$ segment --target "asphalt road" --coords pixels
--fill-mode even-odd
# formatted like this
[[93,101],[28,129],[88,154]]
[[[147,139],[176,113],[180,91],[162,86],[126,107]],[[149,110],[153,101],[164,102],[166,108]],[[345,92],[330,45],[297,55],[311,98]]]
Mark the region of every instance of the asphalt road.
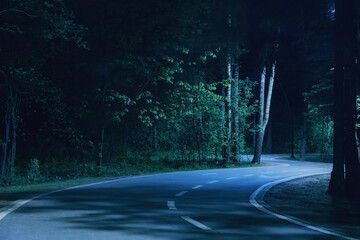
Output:
[[32,200],[4,217],[0,222],[0,240],[80,240],[84,239],[105,240],[118,240],[127,239],[131,240],[156,239],[187,240],[206,239],[226,240],[230,239],[265,240],[340,239],[283,220],[258,210],[249,201],[249,197],[256,189],[265,184],[277,180],[301,175],[331,171],[331,164],[275,160],[268,156],[264,156],[263,161],[269,161],[279,163],[279,165],[262,167],[231,169],[210,170],[161,174],[123,179],[58,192]]

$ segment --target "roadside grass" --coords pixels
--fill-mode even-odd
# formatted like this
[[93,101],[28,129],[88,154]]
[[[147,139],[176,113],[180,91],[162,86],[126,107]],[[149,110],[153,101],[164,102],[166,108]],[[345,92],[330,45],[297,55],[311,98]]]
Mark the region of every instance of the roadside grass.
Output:
[[293,216],[299,219],[303,220],[312,225],[323,227],[342,234],[348,236],[360,238],[360,202],[352,201],[345,198],[333,197],[327,194],[330,177],[329,173],[324,175],[320,175],[297,179],[287,182],[279,184],[270,189],[265,195],[264,200],[267,204],[281,213],[289,216]]
[[189,171],[213,169],[232,168],[240,168],[251,167],[268,166],[268,163],[257,164],[253,164],[247,161],[243,161],[238,164],[227,163],[219,164],[213,161],[203,162],[162,161],[156,160],[152,160],[150,161],[146,161],[128,162],[124,165],[114,166],[105,166],[101,168],[97,168],[93,166],[82,166],[89,169],[82,169],[82,172],[91,176],[81,176],[68,173],[64,175],[63,170],[59,169],[57,173],[63,173],[64,176],[56,176],[52,178],[41,178],[44,182],[38,183],[28,182],[14,186],[0,186],[0,209],[19,199],[30,198],[46,192],[50,192],[55,190],[64,189],[75,186],[98,182],[134,176],[164,173],[170,172]]

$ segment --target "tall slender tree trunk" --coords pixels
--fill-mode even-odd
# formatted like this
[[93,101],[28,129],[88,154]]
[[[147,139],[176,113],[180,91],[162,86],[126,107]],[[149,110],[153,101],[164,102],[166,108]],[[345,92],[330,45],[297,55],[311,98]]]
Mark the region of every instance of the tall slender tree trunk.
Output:
[[259,125],[260,129],[258,133],[257,134],[256,144],[254,153],[254,157],[252,161],[254,163],[260,163],[264,136],[267,124],[269,119],[270,109],[274,79],[275,73],[276,61],[273,62],[272,67],[271,75],[269,79],[268,90],[266,101],[266,106],[265,103],[265,99],[266,69],[266,65],[264,66],[263,71],[261,76],[260,87],[260,95],[259,100],[260,98],[259,104],[260,108],[259,119]]
[[101,122],[101,128],[99,144],[99,151],[98,155],[99,159],[99,166],[101,169],[103,162],[103,155],[104,141],[105,127],[106,119],[105,100],[106,92],[105,94],[106,88],[106,81],[105,76],[103,76],[102,81],[102,94],[101,105],[102,117],[103,115]]
[[154,151],[157,151],[158,149],[158,142],[157,131],[157,127],[155,124],[153,129],[154,133]]
[[227,106],[228,104],[227,111],[228,109],[227,118],[227,149],[226,160],[229,161],[230,161],[231,157],[231,151],[232,143],[231,145],[232,139],[232,85],[231,81],[232,77],[232,66],[231,51],[229,48],[228,57],[228,61],[227,68],[229,83],[227,90],[227,97],[228,101]]
[[305,110],[303,114],[303,128],[301,144],[300,149],[300,159],[301,161],[305,161],[306,157],[306,152],[307,134],[307,128],[308,122],[307,124],[308,118],[308,102],[306,99],[305,104]]
[[266,133],[266,152],[271,154],[272,152],[272,117],[270,112],[269,120]]
[[294,112],[292,111],[290,112],[291,116],[291,154],[290,159],[295,159],[295,153],[294,155],[295,149],[295,141],[294,137],[295,138],[294,134],[295,130],[294,127],[295,129],[294,122]]
[[232,18],[230,12],[228,14],[228,29],[229,35],[228,39],[229,41],[229,45],[227,57],[227,77],[229,81],[227,91],[227,101],[228,99],[227,106],[227,142],[226,157],[226,161],[230,161],[231,160],[232,138],[232,59],[231,52],[232,50],[230,46],[231,42],[230,43],[231,36]]
[[[2,180],[5,176],[6,163],[8,146],[9,139],[10,125],[10,121],[9,106],[7,106],[7,109],[5,115],[5,137],[3,147],[3,153],[2,164],[0,180]],[[9,101],[8,99],[8,104],[6,105],[9,105]]]
[[235,67],[234,78],[234,101],[235,99],[234,106],[234,141],[235,139],[234,146],[234,156],[236,161],[239,154],[239,127],[240,129],[239,122],[239,66],[237,66]]
[[103,162],[103,152],[104,140],[105,128],[103,125],[101,132],[100,142],[99,147],[99,166],[101,169]]
[[[223,160],[226,160],[226,142],[227,138],[226,133],[226,110],[225,101],[222,101],[221,107],[222,109],[222,121],[223,131],[221,131],[222,145],[221,143],[222,150],[221,148],[221,153]],[[224,100],[225,98],[225,88],[222,84],[222,96]]]
[[254,163],[260,163],[262,147],[263,140],[264,134],[263,124],[264,118],[265,97],[265,90],[266,70],[266,66],[264,66],[263,69],[260,82],[260,86],[259,105],[259,112],[258,125],[260,129],[257,133],[256,143],[255,148],[254,157],[252,161]]
[[11,96],[11,108],[12,128],[12,137],[11,146],[12,146],[10,162],[11,170],[11,176],[13,176],[15,167],[16,147],[16,142],[18,121],[18,97],[17,93],[13,93],[12,91]]

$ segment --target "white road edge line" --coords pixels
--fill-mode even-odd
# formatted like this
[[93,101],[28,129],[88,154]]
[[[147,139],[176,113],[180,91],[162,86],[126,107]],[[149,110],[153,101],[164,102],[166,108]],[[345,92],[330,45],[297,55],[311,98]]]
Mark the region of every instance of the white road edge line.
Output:
[[265,203],[263,200],[263,198],[267,191],[271,189],[274,186],[278,184],[300,178],[323,174],[327,174],[330,172],[321,172],[323,173],[318,173],[302,175],[294,177],[285,178],[285,179],[278,180],[265,184],[261,186],[252,193],[249,199],[250,203],[259,210],[278,218],[282,219],[287,221],[304,227],[313,230],[326,234],[335,236],[343,238],[347,240],[357,240],[359,239],[346,236],[321,227],[317,227],[309,224],[301,220],[294,217],[290,216],[283,215],[268,209],[264,207]]
[[[0,208],[0,221],[8,215],[15,211],[19,208],[23,206],[25,204],[36,199],[56,193],[64,191],[70,190],[87,187],[103,184],[115,182],[119,181],[123,181],[135,179],[140,178],[145,178],[151,176],[158,175],[160,174],[151,174],[153,175],[139,176],[129,177],[111,180],[98,182],[87,184],[80,185],[63,189],[60,189],[44,193],[30,198],[22,199],[17,200],[2,208]],[[171,174],[169,173],[163,173],[166,174]]]
[[217,175],[217,173],[208,173],[204,174],[201,174],[205,176],[206,175]]
[[197,227],[204,230],[212,230],[212,229],[205,225],[195,220],[188,216],[181,216],[181,218]]
[[244,175],[244,177],[254,176],[254,174],[246,174],[248,175]]
[[175,207],[175,202],[173,201],[169,201],[168,200],[167,205],[170,210],[177,210],[176,205]]
[[182,196],[188,192],[189,191],[182,191],[178,193],[174,196],[180,197],[181,196]]
[[212,184],[220,181],[216,180],[213,180],[215,181],[210,181],[206,183],[211,184]]
[[[48,192],[35,196],[31,198],[21,199],[17,200],[2,208],[0,208],[0,221],[8,215],[15,211],[19,208],[23,206],[25,204],[33,200],[55,193],[69,190],[81,188],[96,185],[109,183],[119,181],[123,181],[130,180],[138,178],[144,178],[159,175],[165,175],[174,174],[174,172],[168,172],[170,173],[152,174],[143,176],[139,176],[129,177],[111,180],[107,181],[103,181],[89,184],[80,185],[72,187]],[[277,164],[280,165],[289,166],[289,164]],[[183,173],[183,171],[178,171],[180,172],[175,172],[175,174],[179,173]],[[198,171],[193,171],[195,172],[202,171],[204,170],[196,170]],[[261,166],[264,167],[268,167],[266,166]]]
[[197,189],[203,187],[203,185],[198,185],[196,186],[195,186],[191,189]]

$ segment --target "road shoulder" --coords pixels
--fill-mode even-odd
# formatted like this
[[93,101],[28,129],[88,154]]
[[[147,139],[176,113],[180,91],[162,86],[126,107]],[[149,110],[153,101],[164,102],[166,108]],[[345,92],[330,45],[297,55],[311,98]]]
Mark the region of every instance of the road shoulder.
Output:
[[328,174],[314,176],[301,178],[281,183],[276,185],[266,192],[263,201],[278,213],[288,216],[292,216],[303,222],[338,233],[356,238],[360,238],[360,209],[358,204],[342,199],[334,198],[326,194],[330,176]]

